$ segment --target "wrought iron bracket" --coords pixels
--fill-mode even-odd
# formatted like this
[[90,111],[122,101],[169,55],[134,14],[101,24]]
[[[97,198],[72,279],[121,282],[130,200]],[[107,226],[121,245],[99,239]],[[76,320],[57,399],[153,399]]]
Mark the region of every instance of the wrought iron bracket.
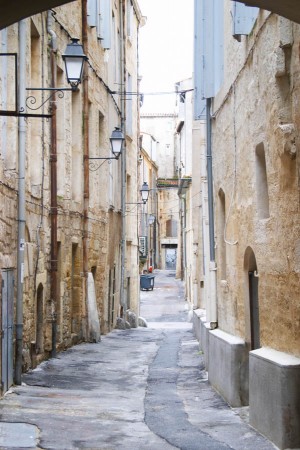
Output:
[[[0,110],[0,116],[13,117],[36,118],[51,118],[53,114],[50,109],[49,113],[27,113],[24,107],[19,108],[18,103],[18,57],[17,53],[0,53],[0,57],[9,57],[13,58],[14,76],[14,103],[12,106],[13,108],[9,110]],[[73,91],[77,89],[71,88],[26,88],[26,90],[37,91],[48,91],[52,93],[38,106],[34,106],[38,100],[32,95],[28,96],[25,101],[26,108],[32,111],[35,111],[39,109],[45,104],[52,99],[57,92],[59,98],[64,98],[64,91]]]
[[[105,161],[108,161],[108,164],[111,164],[112,160],[118,160],[118,158],[114,157],[88,157],[87,159],[92,161],[90,162],[89,160],[89,168],[91,171],[95,171],[99,169],[103,165]],[[99,164],[95,163],[97,162],[92,162],[96,160],[103,160],[103,162]]]

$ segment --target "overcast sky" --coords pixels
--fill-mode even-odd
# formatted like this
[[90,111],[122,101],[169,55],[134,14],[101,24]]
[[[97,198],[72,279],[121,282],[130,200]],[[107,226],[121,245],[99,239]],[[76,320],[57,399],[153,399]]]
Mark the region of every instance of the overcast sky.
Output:
[[[147,17],[146,24],[140,29],[139,42],[140,68],[139,72],[142,77],[141,92],[165,92],[174,91],[174,87],[175,83],[192,76],[193,68],[193,6],[194,0],[139,0],[139,4],[143,15]],[[168,95],[150,95],[145,97],[141,113],[146,112],[173,112],[175,103],[174,96]]]

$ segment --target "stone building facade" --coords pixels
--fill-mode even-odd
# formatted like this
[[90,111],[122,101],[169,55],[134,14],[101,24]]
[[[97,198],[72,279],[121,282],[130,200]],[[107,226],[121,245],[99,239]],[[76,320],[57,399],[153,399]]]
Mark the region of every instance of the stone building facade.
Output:
[[178,237],[180,220],[179,217],[179,205],[177,192],[178,188],[178,167],[175,149],[175,138],[177,113],[141,113],[141,134],[145,143],[145,148],[151,155],[151,157],[158,167],[156,185],[156,219],[157,253],[156,262],[158,268],[176,270],[178,249]]
[[[20,62],[18,75],[14,72],[13,56],[0,56],[1,72],[0,90],[2,110],[13,110],[15,93],[14,82],[16,77],[24,98],[29,97],[24,107],[26,114],[36,114],[40,117],[1,116],[0,202],[1,206],[0,251],[2,286],[2,326],[5,336],[2,340],[2,380],[5,391],[12,382],[14,370],[21,364],[21,370],[26,370],[51,355],[83,340],[94,342],[115,326],[117,317],[124,316],[128,307],[138,313],[139,290],[137,233],[130,236],[129,230],[137,229],[136,217],[126,217],[125,206],[128,199],[137,198],[138,136],[139,103],[138,99],[137,50],[138,31],[143,19],[136,0],[115,2],[92,0],[81,0],[38,14],[1,31],[2,53],[16,53]],[[33,88],[63,88],[68,85],[62,56],[72,37],[78,37],[87,58],[83,71],[83,80],[76,91],[56,92]],[[104,160],[113,156],[110,149],[110,136],[115,127],[120,127],[125,138],[122,154],[118,160]],[[14,357],[15,350],[21,342],[22,360]],[[24,237],[18,237],[18,223],[24,223]],[[24,177],[20,177],[22,158],[24,154]],[[15,323],[16,334],[9,331]],[[45,100],[52,94],[50,101]]]
[[139,184],[142,188],[143,183],[147,183],[149,190],[148,201],[138,207],[131,208],[131,212],[138,214],[139,220],[139,237],[140,243],[139,247],[140,257],[140,273],[157,268],[159,252],[158,250],[159,238],[157,216],[158,218],[158,194],[156,185],[158,176],[158,167],[152,158],[156,159],[156,145],[157,143],[151,135],[142,133],[140,141],[139,175],[140,180]]
[[[249,404],[251,424],[270,439],[280,448],[298,448],[300,444],[299,424],[300,388],[299,382],[300,368],[300,267],[299,253],[300,231],[299,200],[299,52],[300,26],[267,11],[240,6],[235,10],[236,2],[216,1],[214,13],[221,24],[214,38],[214,70],[219,73],[202,71],[204,84],[202,92],[209,110],[209,117],[206,122],[206,135],[211,141],[213,160],[213,194],[216,278],[215,316],[211,315],[211,298],[205,298],[204,309],[194,312],[194,327],[205,353],[210,381],[233,407]],[[240,23],[247,24],[247,29],[235,29]],[[214,87],[208,86],[208,76],[213,80]],[[206,15],[206,25],[210,30],[209,19]],[[201,4],[209,6],[205,0]]]

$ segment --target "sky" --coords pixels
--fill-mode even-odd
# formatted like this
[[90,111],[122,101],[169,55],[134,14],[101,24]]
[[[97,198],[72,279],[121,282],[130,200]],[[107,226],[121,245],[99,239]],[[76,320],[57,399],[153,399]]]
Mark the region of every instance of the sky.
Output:
[[[139,73],[142,77],[141,88],[141,92],[149,93],[166,92],[174,91],[175,83],[192,76],[193,68],[193,8],[194,0],[138,0],[143,16],[147,17],[146,24],[140,28],[139,41],[139,50],[140,66]],[[165,112],[174,112],[175,106],[175,95],[145,95],[141,114],[152,112],[158,113]]]

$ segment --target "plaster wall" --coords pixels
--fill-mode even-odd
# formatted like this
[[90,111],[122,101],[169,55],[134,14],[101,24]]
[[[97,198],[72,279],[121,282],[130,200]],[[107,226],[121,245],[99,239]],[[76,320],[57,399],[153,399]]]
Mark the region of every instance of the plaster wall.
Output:
[[159,168],[158,173],[159,178],[173,178],[176,174],[176,170],[174,140],[176,114],[143,114],[143,110],[141,108],[141,132],[146,132],[151,134],[157,142],[156,157],[154,160],[157,164]]

